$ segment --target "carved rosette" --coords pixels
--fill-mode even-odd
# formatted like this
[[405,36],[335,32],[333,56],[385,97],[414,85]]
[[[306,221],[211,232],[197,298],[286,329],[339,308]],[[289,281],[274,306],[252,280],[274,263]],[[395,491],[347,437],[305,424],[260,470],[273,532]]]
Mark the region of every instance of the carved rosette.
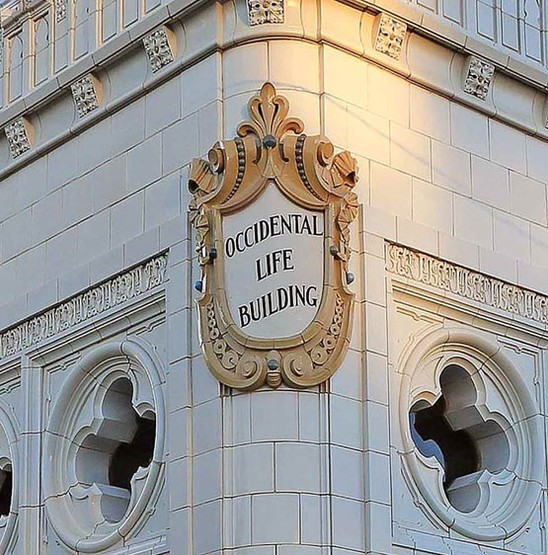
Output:
[[[301,120],[288,117],[289,105],[288,100],[279,95],[272,84],[266,83],[258,96],[251,98],[248,107],[251,119],[241,124],[236,139],[217,143],[209,153],[208,161],[197,159],[193,161],[189,183],[193,198],[189,206],[190,218],[196,232],[196,251],[202,274],[195,287],[202,293],[197,302],[202,347],[207,364],[218,380],[227,386],[245,390],[252,390],[262,386],[278,387],[283,382],[292,387],[303,388],[315,386],[329,379],[341,364],[348,347],[352,328],[354,295],[349,286],[354,277],[347,271],[351,255],[350,242],[351,225],[358,213],[358,200],[354,190],[357,177],[356,161],[346,152],[335,154],[332,144],[323,136],[306,136]],[[315,314],[301,332],[282,337],[255,336],[237,321],[230,307],[230,293],[226,287],[226,270],[228,266],[223,219],[237,216],[253,205],[260,196],[273,189],[298,211],[318,214],[323,224],[318,245],[323,255],[316,261],[315,274],[324,276]]]
[[31,149],[30,125],[24,118],[20,118],[7,125],[4,129],[9,145],[12,158],[17,158],[26,152]]
[[174,61],[174,50],[172,44],[173,41],[172,34],[164,25],[143,38],[143,44],[153,73],[155,73],[167,65]]
[[474,56],[470,57],[464,84],[464,91],[469,94],[483,100],[487,98],[495,72],[495,66]]
[[78,115],[81,118],[85,116],[99,107],[100,87],[99,81],[92,75],[88,74],[71,84],[71,91]]
[[385,54],[397,60],[400,57],[407,31],[407,25],[403,22],[394,18],[387,14],[381,13],[378,17],[378,28],[374,43],[374,47],[377,51]]

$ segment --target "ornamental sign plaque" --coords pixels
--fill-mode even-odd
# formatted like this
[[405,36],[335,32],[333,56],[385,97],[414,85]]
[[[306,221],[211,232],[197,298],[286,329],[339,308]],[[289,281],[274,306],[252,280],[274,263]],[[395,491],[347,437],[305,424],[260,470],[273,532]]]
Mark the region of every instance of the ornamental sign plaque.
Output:
[[289,103],[269,82],[249,103],[250,121],[240,124],[236,139],[217,143],[210,152],[208,161],[197,159],[193,161],[189,183],[193,198],[189,206],[191,220],[197,233],[197,252],[202,274],[196,285],[201,294],[198,304],[201,343],[208,367],[221,383],[238,389],[251,390],[266,384],[276,388],[283,382],[290,386],[302,388],[318,385],[333,375],[346,353],[352,325],[353,292],[348,288],[353,278],[348,268],[350,256],[350,225],[357,216],[358,202],[354,192],[357,170],[355,160],[346,152],[335,155],[332,144],[322,136],[307,137],[301,120],[288,117]]

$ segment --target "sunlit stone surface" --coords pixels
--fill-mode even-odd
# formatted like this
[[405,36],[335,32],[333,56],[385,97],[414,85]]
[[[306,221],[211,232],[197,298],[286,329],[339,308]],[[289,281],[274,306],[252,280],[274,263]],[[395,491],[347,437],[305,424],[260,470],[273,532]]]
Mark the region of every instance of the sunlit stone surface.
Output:
[[[172,0],[34,1],[1,1],[0,150],[0,553],[17,555],[72,555],[79,553],[150,555],[448,555],[542,555],[547,546],[546,379],[548,304],[548,136],[546,6],[541,2],[391,0],[354,2],[315,0],[205,2]],[[268,81],[290,102],[290,116],[302,119],[308,136],[322,134],[357,160],[359,216],[350,226],[352,256],[345,283],[354,294],[354,325],[343,364],[325,384],[309,389],[263,387],[250,393],[221,386],[207,368],[197,324],[196,302],[205,288],[189,217],[188,178],[193,157],[206,159],[212,145],[235,138],[239,124],[249,118],[247,103]],[[316,260],[340,254],[323,231],[338,215],[293,206],[279,191],[269,188],[253,205],[226,215],[224,233],[228,239],[249,228],[250,247],[229,258],[220,248],[211,264],[224,263],[227,301],[233,320],[252,337],[263,339],[298,337],[314,319],[325,275]],[[272,229],[254,238],[262,220]],[[269,369],[276,367],[276,354],[269,353]]]

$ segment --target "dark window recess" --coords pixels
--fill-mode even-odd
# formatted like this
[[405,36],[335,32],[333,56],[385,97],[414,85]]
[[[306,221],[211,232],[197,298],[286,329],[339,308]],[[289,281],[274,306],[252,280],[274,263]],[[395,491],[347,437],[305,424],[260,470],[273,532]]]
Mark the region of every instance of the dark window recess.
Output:
[[0,470],[0,516],[8,516],[10,511],[12,495],[12,473],[11,468],[8,464],[4,469]]
[[109,468],[109,479],[110,485],[122,488],[130,491],[131,487],[130,483],[132,478],[136,473],[140,466],[144,468],[149,466],[152,460],[155,440],[155,420],[149,420],[136,415],[136,421],[137,429],[132,441],[129,443],[122,443],[114,452],[110,461]]
[[441,395],[433,405],[424,400],[417,402],[411,409],[409,416],[411,436],[419,452],[426,457],[435,457],[444,469],[444,489],[451,504],[460,512],[471,512],[477,507],[481,492],[477,481],[484,471],[496,474],[506,467],[509,459],[509,443],[501,425],[493,420],[484,418],[476,406],[477,392],[470,376],[461,366],[449,365],[440,376]]

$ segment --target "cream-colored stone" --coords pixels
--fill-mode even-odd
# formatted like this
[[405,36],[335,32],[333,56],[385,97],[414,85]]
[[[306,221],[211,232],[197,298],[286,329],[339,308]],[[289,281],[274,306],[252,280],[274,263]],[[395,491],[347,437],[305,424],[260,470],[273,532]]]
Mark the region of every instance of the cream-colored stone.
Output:
[[450,143],[450,104],[448,100],[427,90],[417,86],[411,86],[410,91],[410,125],[411,129],[432,137],[446,143]]
[[547,224],[547,197],[546,184],[541,182],[530,179],[514,172],[510,172],[511,212],[528,220],[546,226]]
[[421,251],[437,255],[438,251],[438,235],[437,231],[431,228],[400,217],[397,220],[397,241],[402,244],[416,245]]
[[453,229],[453,219],[452,200],[453,196],[450,192],[421,180],[413,178],[413,218],[416,222],[425,226],[451,234]]
[[410,220],[412,209],[412,178],[406,174],[386,166],[371,162],[370,179],[371,205],[388,213],[404,217]]
[[493,209],[487,206],[470,199],[456,195],[453,200],[454,222],[454,235],[463,240],[480,245],[486,248],[493,248]]
[[457,147],[482,157],[489,158],[489,138],[488,121],[486,117],[480,113],[474,111],[458,104],[451,103],[451,144]]
[[428,137],[405,128],[395,123],[391,122],[390,127],[390,155],[391,165],[402,171],[424,180],[430,180],[431,176],[431,142]]
[[[320,50],[317,45],[304,42],[280,40],[271,42],[269,46],[269,78],[280,89],[292,88],[314,93],[320,93]],[[287,60],[299,60],[299,64],[290,64]]]
[[321,37],[333,42],[338,43],[342,42],[353,51],[359,54],[363,53],[364,47],[362,41],[360,30],[361,20],[362,15],[351,7],[340,3],[335,0],[328,0],[320,4],[320,26]]
[[510,211],[510,200],[509,171],[502,166],[498,165],[476,156],[472,156],[472,197],[506,211]]
[[529,224],[520,218],[502,212],[494,211],[494,249],[510,257],[528,261],[530,260],[530,233]]
[[368,87],[367,104],[368,110],[385,118],[396,122],[405,127],[409,127],[410,93],[409,83],[400,76],[395,75],[375,65],[369,65],[367,83]]
[[469,196],[471,193],[471,183],[470,154],[464,151],[437,141],[432,141],[432,179],[433,183],[440,186],[458,193]]
[[345,103],[349,103],[362,108],[367,108],[368,79],[367,65],[362,59],[336,48],[326,45],[323,49],[323,72],[324,78],[323,89],[325,93]]
[[490,155],[492,161],[505,166],[517,172],[524,174],[526,173],[526,160],[525,135],[517,130],[507,125],[491,120],[489,125],[490,137]]

